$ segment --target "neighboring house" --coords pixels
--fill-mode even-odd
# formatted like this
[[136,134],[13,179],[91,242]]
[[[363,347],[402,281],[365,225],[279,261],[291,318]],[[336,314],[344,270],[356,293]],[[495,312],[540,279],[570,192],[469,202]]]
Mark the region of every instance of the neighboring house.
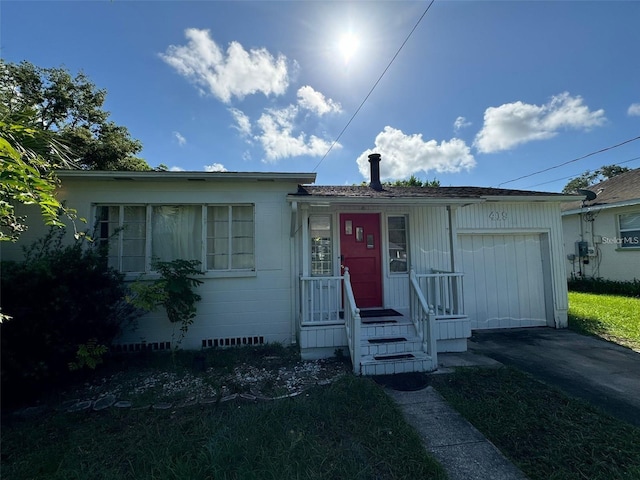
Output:
[[567,278],[600,278],[619,281],[630,281],[640,278],[640,169],[634,169],[611,178],[588,188],[596,197],[590,200],[583,195],[584,200],[562,204],[562,220],[564,232]]
[[[379,177],[379,155],[371,155],[371,186],[312,186],[314,173],[139,172],[60,171],[60,198],[78,210],[79,216],[98,220],[97,239],[110,242],[109,263],[133,280],[144,274],[152,278],[151,259],[200,259],[205,274],[197,316],[182,344],[184,348],[253,344],[269,342],[298,343],[304,358],[331,356],[339,349],[352,357],[355,373],[374,374],[437,369],[437,352],[464,351],[472,329],[542,326],[567,327],[567,299],[560,203],[577,197],[551,193],[472,187],[381,187]],[[118,343],[123,350],[172,348],[175,329],[161,310],[142,317],[137,330],[125,333]],[[33,224],[23,243],[43,233]],[[17,257],[15,246],[5,249],[4,258]]]

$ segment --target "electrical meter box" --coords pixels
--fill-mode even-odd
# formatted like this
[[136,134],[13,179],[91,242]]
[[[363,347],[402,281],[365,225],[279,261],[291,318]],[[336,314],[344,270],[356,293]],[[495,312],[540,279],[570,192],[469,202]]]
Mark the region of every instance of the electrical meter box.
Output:
[[584,241],[578,241],[575,243],[576,249],[576,255],[580,258],[584,258],[588,256],[588,242]]

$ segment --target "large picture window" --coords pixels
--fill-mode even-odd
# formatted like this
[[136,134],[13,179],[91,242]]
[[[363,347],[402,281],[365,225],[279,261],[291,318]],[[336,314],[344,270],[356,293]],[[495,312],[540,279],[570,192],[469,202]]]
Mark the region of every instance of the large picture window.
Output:
[[389,216],[387,225],[388,227],[388,236],[389,244],[388,248],[389,260],[389,271],[392,273],[405,273],[408,271],[407,258],[407,239],[406,218],[403,216]]
[[254,205],[149,205],[145,206],[125,205],[97,205],[96,210],[99,242],[107,248],[108,265],[124,273],[142,273],[150,270],[153,260],[168,261],[179,259],[201,261],[203,268],[212,271],[232,271],[251,270],[255,268]]
[[629,214],[623,214],[619,216],[619,227],[620,241],[619,245],[621,248],[640,247],[640,213],[631,213]]

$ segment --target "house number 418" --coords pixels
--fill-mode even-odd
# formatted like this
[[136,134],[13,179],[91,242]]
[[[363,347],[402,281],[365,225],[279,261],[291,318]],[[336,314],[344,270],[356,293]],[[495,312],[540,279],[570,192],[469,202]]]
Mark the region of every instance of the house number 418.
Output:
[[503,221],[507,219],[507,213],[503,211],[501,212],[495,211],[491,211],[489,215],[489,218],[493,221]]

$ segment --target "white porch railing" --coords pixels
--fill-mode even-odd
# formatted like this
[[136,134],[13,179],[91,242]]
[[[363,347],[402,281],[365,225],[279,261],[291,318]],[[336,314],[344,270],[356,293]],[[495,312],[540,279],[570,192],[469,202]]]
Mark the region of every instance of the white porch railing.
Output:
[[463,273],[448,272],[433,270],[429,273],[425,274],[415,274],[412,270],[421,291],[428,305],[432,306],[437,319],[453,319],[467,317],[464,313],[463,288]]
[[432,308],[428,305],[418,280],[417,276],[412,269],[409,274],[410,286],[409,290],[410,310],[410,317],[416,329],[417,334],[421,338],[424,352],[431,356],[434,365],[437,365],[437,340],[435,336],[435,314]]
[[359,307],[357,308],[350,280],[349,268],[345,268],[343,287],[344,309],[344,314],[345,326],[354,374],[358,375],[361,373],[360,368],[360,342],[361,320]]
[[344,323],[340,316],[341,307],[342,301],[341,288],[342,276],[333,276],[331,277],[301,277],[301,325],[314,325]]

